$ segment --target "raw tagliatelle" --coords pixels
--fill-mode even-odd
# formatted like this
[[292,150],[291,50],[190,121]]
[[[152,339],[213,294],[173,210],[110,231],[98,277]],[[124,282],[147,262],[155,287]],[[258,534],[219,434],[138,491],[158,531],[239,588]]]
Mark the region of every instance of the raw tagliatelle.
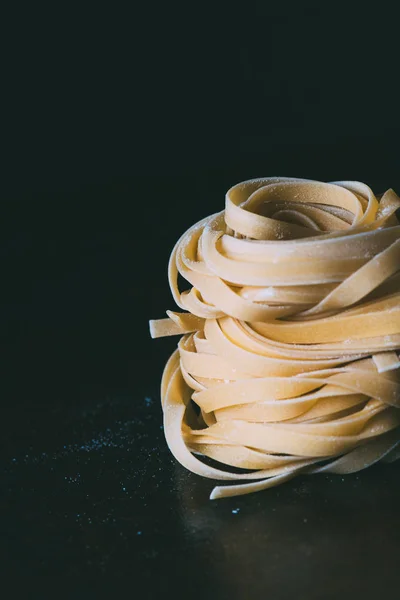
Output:
[[[246,181],[231,188],[226,195],[225,211],[209,216],[190,228],[178,241],[169,260],[169,281],[174,299],[183,312],[167,312],[169,318],[150,322],[152,337],[183,334],[163,373],[161,392],[166,440],[177,461],[193,472],[212,479],[231,481],[233,485],[214,487],[211,499],[245,494],[275,486],[300,474],[356,472],[380,460],[393,461],[400,457],[400,307],[400,226],[394,213],[400,206],[400,199],[391,189],[378,198],[364,183],[344,181],[328,183],[288,178],[268,178]],[[190,291],[178,291],[178,273],[192,285]]]

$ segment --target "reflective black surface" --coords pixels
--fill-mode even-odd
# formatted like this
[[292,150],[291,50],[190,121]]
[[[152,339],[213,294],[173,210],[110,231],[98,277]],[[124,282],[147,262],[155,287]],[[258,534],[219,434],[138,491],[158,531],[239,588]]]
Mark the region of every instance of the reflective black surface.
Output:
[[[297,594],[311,598],[350,598],[361,592],[365,598],[374,598],[383,590],[395,589],[400,582],[397,553],[400,544],[399,487],[399,466],[376,468],[356,476],[304,478],[265,493],[217,502],[208,502],[210,484],[186,472],[171,458],[164,442],[157,391],[150,384],[147,393],[76,389],[74,400],[54,398],[50,405],[30,416],[29,432],[23,429],[28,416],[21,416],[18,432],[24,439],[2,465],[7,519],[2,528],[3,542],[7,543],[7,571],[17,578],[21,572],[37,581],[44,575],[57,578],[123,576],[146,598],[159,598],[167,587],[183,598],[189,591],[192,598],[262,598],[266,594],[285,599]],[[75,397],[80,394],[84,396],[78,405]]]

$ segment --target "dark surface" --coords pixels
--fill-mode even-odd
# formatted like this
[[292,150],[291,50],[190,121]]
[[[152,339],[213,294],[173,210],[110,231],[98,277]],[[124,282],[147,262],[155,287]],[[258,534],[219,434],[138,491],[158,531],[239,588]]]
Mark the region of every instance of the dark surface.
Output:
[[400,465],[378,466],[354,476],[301,478],[279,488],[241,498],[211,502],[207,500],[213,484],[185,471],[171,457],[164,441],[159,393],[162,369],[177,340],[150,340],[147,319],[162,317],[166,308],[174,308],[167,284],[166,267],[170,251],[178,236],[198,219],[223,208],[225,190],[238,181],[253,177],[282,175],[330,181],[348,179],[365,181],[378,193],[392,187],[400,192],[397,19],[386,11],[364,6],[359,14],[339,11],[335,5],[305,1],[297,4],[260,2],[255,8],[218,14],[199,5],[193,17],[167,3],[113,11],[107,7],[75,11],[54,3],[43,11],[36,3],[5,19],[5,68],[2,72],[3,108],[0,240],[2,270],[1,345],[0,496],[1,581],[13,584],[8,597],[42,599],[50,583],[52,595],[78,599],[116,596],[115,580],[124,581],[126,596],[155,599],[171,594],[178,598],[307,599],[399,598],[400,581],[398,558],[400,547]]

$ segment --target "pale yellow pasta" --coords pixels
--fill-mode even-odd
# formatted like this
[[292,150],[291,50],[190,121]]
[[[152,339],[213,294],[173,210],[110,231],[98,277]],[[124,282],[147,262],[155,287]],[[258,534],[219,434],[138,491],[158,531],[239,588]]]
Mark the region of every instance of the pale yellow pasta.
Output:
[[[169,318],[149,322],[152,337],[183,334],[163,373],[161,390],[166,440],[177,461],[193,472],[212,479],[235,482],[231,485],[214,487],[211,499],[245,494],[278,485],[301,473],[353,473],[383,459],[390,462],[400,457],[400,226],[395,215],[400,199],[391,189],[378,199],[367,185],[357,182],[324,183],[290,178],[267,178],[243,182],[227,191],[225,210],[206,218],[189,229],[176,244],[169,261],[169,282],[175,302],[184,312],[167,312]],[[192,285],[190,291],[178,291],[178,273]],[[217,463],[204,462],[201,457],[208,457]]]

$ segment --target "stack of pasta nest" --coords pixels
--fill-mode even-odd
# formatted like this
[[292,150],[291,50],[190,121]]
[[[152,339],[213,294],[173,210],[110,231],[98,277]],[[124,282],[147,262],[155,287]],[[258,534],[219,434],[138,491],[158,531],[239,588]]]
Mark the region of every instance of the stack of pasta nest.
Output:
[[[212,499],[267,489],[301,474],[356,472],[380,460],[392,461],[400,457],[400,362],[397,352],[400,347],[400,229],[395,213],[400,206],[400,198],[390,189],[378,198],[364,183],[343,181],[328,183],[289,178],[268,178],[246,181],[231,188],[226,195],[225,210],[207,217],[192,227],[178,240],[169,260],[169,281],[174,299],[183,312],[167,312],[168,318],[149,322],[152,336],[181,335],[177,348],[164,369],[161,390],[166,440],[177,461],[193,472],[212,479],[230,481],[231,485],[214,487]],[[181,293],[178,288],[178,272],[192,287]]]

